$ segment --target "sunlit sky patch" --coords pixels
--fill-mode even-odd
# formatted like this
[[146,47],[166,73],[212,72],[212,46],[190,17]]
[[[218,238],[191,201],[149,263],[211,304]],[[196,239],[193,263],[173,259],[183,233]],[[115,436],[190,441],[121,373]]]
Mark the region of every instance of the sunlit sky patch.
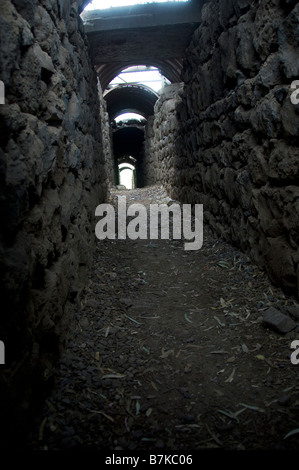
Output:
[[140,4],[155,3],[173,3],[186,2],[189,0],[156,0],[152,1],[146,0],[91,0],[93,1],[89,3],[85,9],[85,11],[97,9],[106,9],[111,7],[128,6]]
[[143,66],[138,66],[134,67],[130,67],[126,69],[115,78],[109,85],[115,86],[120,84],[131,83],[139,83],[147,86],[154,90],[155,92],[159,92],[164,86],[170,83],[155,67],[149,67],[147,68]]
[[132,119],[139,120],[139,121],[144,119],[144,117],[138,114],[134,113],[123,113],[116,117],[115,120],[117,123],[121,121],[131,120]]

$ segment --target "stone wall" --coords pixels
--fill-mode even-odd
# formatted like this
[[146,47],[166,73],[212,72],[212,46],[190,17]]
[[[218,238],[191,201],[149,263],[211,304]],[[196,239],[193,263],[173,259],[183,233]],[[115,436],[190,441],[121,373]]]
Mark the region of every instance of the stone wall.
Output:
[[105,175],[103,175],[106,180],[106,185],[107,189],[116,184],[115,164],[113,152],[113,133],[108,112],[107,111],[107,103],[103,96],[103,93],[99,79],[98,80],[98,94],[100,102],[100,128],[101,140],[103,152],[105,163]]
[[[298,146],[299,124],[299,105],[293,105],[290,99],[292,82],[299,79],[298,45],[299,41],[299,3],[292,0],[262,0],[258,1],[236,0],[214,0],[203,5],[201,26],[197,29],[187,51],[183,76],[185,88],[176,116],[179,127],[175,132],[181,136],[171,159],[177,159],[176,174],[172,175],[176,166],[169,165],[169,175],[162,169],[162,180],[171,196],[184,202],[204,204],[205,221],[220,236],[236,245],[251,256],[253,261],[265,267],[272,281],[292,293],[299,292],[299,254],[298,250],[299,234],[299,153]],[[166,131],[157,150],[162,168],[164,164],[164,153],[168,152],[169,140]],[[170,122],[164,124],[163,118],[159,125],[170,126]],[[164,120],[169,120],[165,113]],[[170,121],[175,117],[170,114]]]
[[88,48],[76,2],[68,0],[2,0],[0,21],[1,37],[0,64],[0,78],[6,85],[6,104],[0,106],[1,144],[0,154],[1,202],[1,305],[0,338],[5,343],[6,365],[2,366],[0,384],[1,403],[0,407],[1,425],[7,438],[13,434],[15,442],[23,432],[23,425],[39,401],[40,395],[53,378],[55,359],[68,331],[68,321],[77,304],[79,294],[86,281],[86,273],[92,257],[95,242],[94,229],[94,208],[105,199],[107,183],[105,156],[110,151],[102,147],[103,123],[100,118],[106,112],[100,105],[97,79],[89,58]]
[[145,184],[149,186],[157,183],[157,170],[156,166],[157,160],[156,156],[157,154],[155,150],[155,141],[154,122],[155,116],[149,116],[146,123],[145,128],[145,132],[143,152],[143,180]]
[[175,194],[177,189],[180,185],[181,168],[183,164],[181,160],[182,130],[181,122],[178,117],[178,112],[182,102],[182,96],[184,85],[183,83],[175,83],[165,87],[155,105],[154,110],[154,117],[148,122],[146,132],[145,155],[145,160],[152,183],[161,183],[171,198]]

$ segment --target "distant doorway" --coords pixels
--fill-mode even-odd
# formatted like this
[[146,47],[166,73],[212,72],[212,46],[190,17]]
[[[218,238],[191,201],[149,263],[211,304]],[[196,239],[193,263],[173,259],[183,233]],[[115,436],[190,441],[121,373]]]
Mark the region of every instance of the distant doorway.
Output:
[[136,186],[136,171],[134,166],[128,163],[121,163],[123,164],[119,164],[118,169],[119,167],[119,180],[120,184],[125,186],[127,190],[128,189],[134,189]]

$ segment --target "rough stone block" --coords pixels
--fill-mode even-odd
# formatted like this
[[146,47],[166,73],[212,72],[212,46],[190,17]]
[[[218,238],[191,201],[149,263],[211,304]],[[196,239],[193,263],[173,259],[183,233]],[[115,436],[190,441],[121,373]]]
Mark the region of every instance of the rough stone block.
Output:
[[271,307],[264,313],[263,317],[263,321],[265,325],[274,330],[280,333],[284,334],[289,332],[296,328],[296,323],[288,316],[282,313],[278,310],[272,307]]
[[33,47],[33,53],[39,64],[41,68],[46,70],[52,73],[54,73],[54,66],[51,58],[46,52],[45,53],[37,43]]

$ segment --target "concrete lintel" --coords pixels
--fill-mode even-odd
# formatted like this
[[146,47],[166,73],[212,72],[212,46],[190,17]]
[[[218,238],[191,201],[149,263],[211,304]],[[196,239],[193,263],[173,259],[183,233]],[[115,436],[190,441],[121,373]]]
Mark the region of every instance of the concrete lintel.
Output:
[[170,25],[192,24],[200,23],[201,15],[201,10],[204,0],[199,0],[195,3],[169,4],[153,4],[137,5],[129,7],[113,8],[102,10],[86,11],[81,14],[84,24],[85,33],[95,33],[107,31],[112,31],[136,28],[152,28]]

